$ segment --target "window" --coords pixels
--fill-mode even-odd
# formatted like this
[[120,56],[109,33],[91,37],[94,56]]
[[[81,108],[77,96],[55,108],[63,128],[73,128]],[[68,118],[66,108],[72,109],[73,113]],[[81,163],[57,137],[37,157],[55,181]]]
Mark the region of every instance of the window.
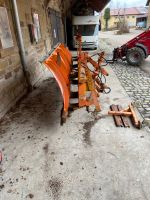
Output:
[[[61,13],[52,9],[49,8],[48,11],[49,16],[50,20],[51,31],[52,37],[51,36],[52,40],[52,46],[53,48],[56,44],[62,42],[60,43],[64,43],[64,37],[63,30],[64,32],[63,26]],[[69,30],[70,32],[72,31],[70,30]]]
[[4,50],[5,49],[15,46],[13,44],[13,41],[10,28],[8,16],[7,11],[5,7],[0,7],[0,40],[1,46]]
[[98,31],[98,25],[74,25],[74,35],[77,35],[78,33],[82,35],[83,36],[92,36],[97,35]]

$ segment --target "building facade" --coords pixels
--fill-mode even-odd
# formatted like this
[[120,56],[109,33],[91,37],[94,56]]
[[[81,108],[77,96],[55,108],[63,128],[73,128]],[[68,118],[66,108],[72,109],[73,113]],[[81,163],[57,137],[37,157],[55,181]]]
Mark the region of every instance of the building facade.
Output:
[[[16,32],[16,27],[14,23],[13,6],[10,0],[0,0],[0,103],[0,118],[15,104],[17,100],[21,98],[27,91],[27,82],[30,82],[31,86],[35,85],[46,72],[46,69],[39,63],[39,59],[58,42],[62,42],[65,40],[64,33],[63,15],[62,12],[64,6],[61,0],[51,0],[47,6],[44,0],[31,0],[27,3],[23,0],[17,0],[17,3],[22,34],[23,38],[23,42],[25,50],[26,64],[27,68],[23,70],[23,68],[19,51],[18,40]],[[57,19],[57,23],[53,21]],[[25,79],[28,77],[28,80]]]
[[[110,30],[117,29],[119,25],[124,19],[129,27],[133,27],[137,26],[138,21],[137,18],[138,18],[140,22],[142,21],[146,27],[147,19],[147,15],[146,17],[148,10],[147,12],[147,8],[143,7],[138,7],[140,8],[133,8],[117,9],[111,9],[110,12],[110,18],[108,22],[108,29]],[[104,17],[104,12],[102,12],[101,17],[102,30],[105,30],[105,22],[106,24]]]
[[76,13],[86,8],[95,10],[98,12],[102,10],[110,0],[82,0],[84,1],[76,0],[29,0],[0,0],[0,119],[23,95],[27,93],[28,89],[31,88],[38,83],[38,82],[47,72],[46,68],[40,64],[39,59],[49,51],[59,42],[67,42],[71,41],[71,16]]

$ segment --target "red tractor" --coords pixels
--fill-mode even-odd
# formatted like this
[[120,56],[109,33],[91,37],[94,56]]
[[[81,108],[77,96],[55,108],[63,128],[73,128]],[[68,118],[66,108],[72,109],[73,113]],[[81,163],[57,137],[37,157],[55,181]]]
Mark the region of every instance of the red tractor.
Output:
[[118,48],[115,48],[113,52],[113,62],[119,60],[117,59],[126,60],[130,65],[137,66],[141,65],[145,58],[146,59],[150,54],[150,29],[147,30],[134,38],[125,44]]

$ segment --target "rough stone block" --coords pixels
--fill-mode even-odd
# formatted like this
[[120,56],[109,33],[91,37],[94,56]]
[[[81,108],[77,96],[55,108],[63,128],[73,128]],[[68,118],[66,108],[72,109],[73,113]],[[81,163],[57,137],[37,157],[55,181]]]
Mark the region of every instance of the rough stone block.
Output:
[[16,67],[14,66],[19,66],[21,63],[20,59],[20,55],[18,54],[14,54],[16,55],[13,55],[10,57],[12,65],[11,63],[11,66]]
[[9,73],[5,74],[5,79],[8,79],[12,77],[12,72],[7,72]]
[[2,70],[6,69],[9,64],[8,59],[0,59],[0,70]]
[[5,70],[1,70],[3,71],[0,71],[0,79],[2,79],[3,78],[5,74]]
[[13,54],[18,52],[18,47],[13,47],[6,49],[2,49],[0,52],[0,58],[8,57],[9,56]]

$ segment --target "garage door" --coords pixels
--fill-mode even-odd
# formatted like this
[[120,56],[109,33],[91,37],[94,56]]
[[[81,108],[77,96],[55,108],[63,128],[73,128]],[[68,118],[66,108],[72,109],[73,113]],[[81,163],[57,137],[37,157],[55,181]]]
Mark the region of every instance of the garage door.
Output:
[[51,24],[52,41],[52,46],[54,46],[58,43],[60,43],[58,42],[64,43],[63,25],[62,22],[61,14],[58,12],[52,9],[49,9],[49,12],[48,12]]

